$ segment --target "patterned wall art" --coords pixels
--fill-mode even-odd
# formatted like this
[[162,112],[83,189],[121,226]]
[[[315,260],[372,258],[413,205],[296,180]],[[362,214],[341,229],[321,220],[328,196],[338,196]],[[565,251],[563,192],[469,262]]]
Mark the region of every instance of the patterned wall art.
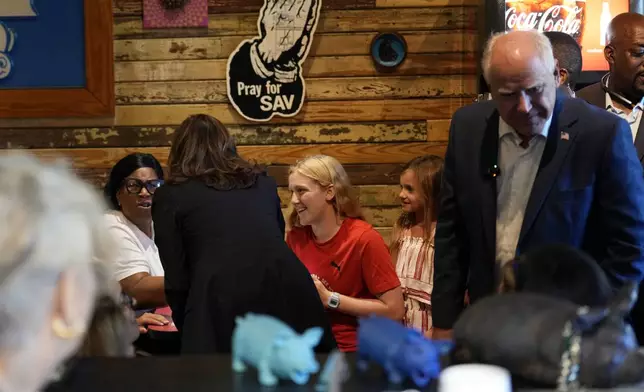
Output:
[[37,16],[31,0],[0,0],[0,80],[7,78],[10,74],[13,67],[13,63],[10,54],[15,44],[17,35],[15,30],[2,23],[2,19],[7,18],[16,18],[33,17]]
[[143,0],[144,22],[144,28],[170,28],[193,27],[208,27],[208,0]]

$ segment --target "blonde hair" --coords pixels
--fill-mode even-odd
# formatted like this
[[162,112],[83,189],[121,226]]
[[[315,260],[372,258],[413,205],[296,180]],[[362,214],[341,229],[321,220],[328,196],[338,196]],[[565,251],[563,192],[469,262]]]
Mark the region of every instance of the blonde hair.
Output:
[[554,71],[556,67],[556,64],[551,43],[547,36],[536,30],[529,30],[527,31],[514,31],[495,33],[487,41],[482,57],[482,67],[483,75],[487,83],[490,84],[491,60],[492,54],[496,45],[501,37],[518,33],[531,35],[531,41],[536,52],[546,68],[546,69]]
[[[338,160],[332,157],[325,155],[315,155],[307,157],[290,167],[288,174],[297,173],[311,179],[324,188],[333,186],[335,191],[335,196],[333,200],[333,206],[337,216],[353,218],[365,220],[361,210],[358,196],[345,170]],[[301,227],[297,213],[291,206],[291,211],[289,215],[288,221],[289,227]]]

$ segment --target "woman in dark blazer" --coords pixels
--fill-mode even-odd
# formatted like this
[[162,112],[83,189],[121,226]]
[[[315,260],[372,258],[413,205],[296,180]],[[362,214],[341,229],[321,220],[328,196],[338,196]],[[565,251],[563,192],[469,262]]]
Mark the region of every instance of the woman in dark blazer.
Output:
[[182,354],[228,353],[231,349],[231,339],[236,317],[252,312],[275,316],[291,326],[299,333],[310,327],[321,326],[325,331],[317,351],[328,351],[336,347],[326,314],[308,270],[291,251],[285,242],[285,223],[281,210],[275,181],[258,166],[245,160],[237,154],[234,141],[223,124],[208,115],[195,115],[186,119],[176,131],[170,152],[168,165],[169,175],[165,185],[156,191],[152,210],[156,242],[165,272],[165,287],[166,299],[172,310],[174,322],[182,335]]

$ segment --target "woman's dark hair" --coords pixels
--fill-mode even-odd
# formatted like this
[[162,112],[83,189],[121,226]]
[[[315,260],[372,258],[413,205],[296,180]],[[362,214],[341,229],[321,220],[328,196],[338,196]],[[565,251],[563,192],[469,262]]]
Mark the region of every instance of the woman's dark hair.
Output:
[[259,175],[264,173],[264,169],[255,163],[247,161],[237,154],[235,142],[224,125],[216,119],[210,116],[202,114],[189,116],[176,130],[168,159],[169,175],[168,183],[178,183],[193,179],[197,179],[209,186],[219,190],[225,190],[247,188],[253,185]]
[[110,173],[109,179],[104,188],[104,194],[111,209],[120,210],[116,196],[125,179],[133,172],[141,168],[150,168],[154,170],[158,178],[163,180],[164,174],[160,163],[153,155],[144,153],[132,153],[119,160],[113,167]]

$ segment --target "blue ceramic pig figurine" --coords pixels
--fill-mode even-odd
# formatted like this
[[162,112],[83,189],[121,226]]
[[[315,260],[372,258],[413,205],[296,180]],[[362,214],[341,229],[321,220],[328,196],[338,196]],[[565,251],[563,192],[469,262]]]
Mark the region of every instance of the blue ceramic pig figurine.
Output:
[[250,313],[236,319],[236,326],[232,338],[232,367],[235,372],[244,372],[247,364],[257,368],[259,381],[263,386],[273,386],[277,384],[279,379],[289,379],[297,384],[302,385],[307,383],[311,374],[319,372],[319,365],[315,358],[314,349],[319,343],[323,333],[322,329],[318,327],[310,328],[300,335],[285,323],[271,316]]
[[437,378],[441,369],[440,359],[442,354],[447,354],[452,348],[452,343],[447,341],[432,341],[422,336],[420,332],[404,326],[400,323],[383,317],[372,316],[360,319],[358,334],[358,359],[356,365],[358,369],[364,371],[368,365],[368,361],[372,360],[381,365],[387,374],[389,382],[395,384],[400,384],[404,378],[410,378],[419,387],[425,387],[433,378]]

